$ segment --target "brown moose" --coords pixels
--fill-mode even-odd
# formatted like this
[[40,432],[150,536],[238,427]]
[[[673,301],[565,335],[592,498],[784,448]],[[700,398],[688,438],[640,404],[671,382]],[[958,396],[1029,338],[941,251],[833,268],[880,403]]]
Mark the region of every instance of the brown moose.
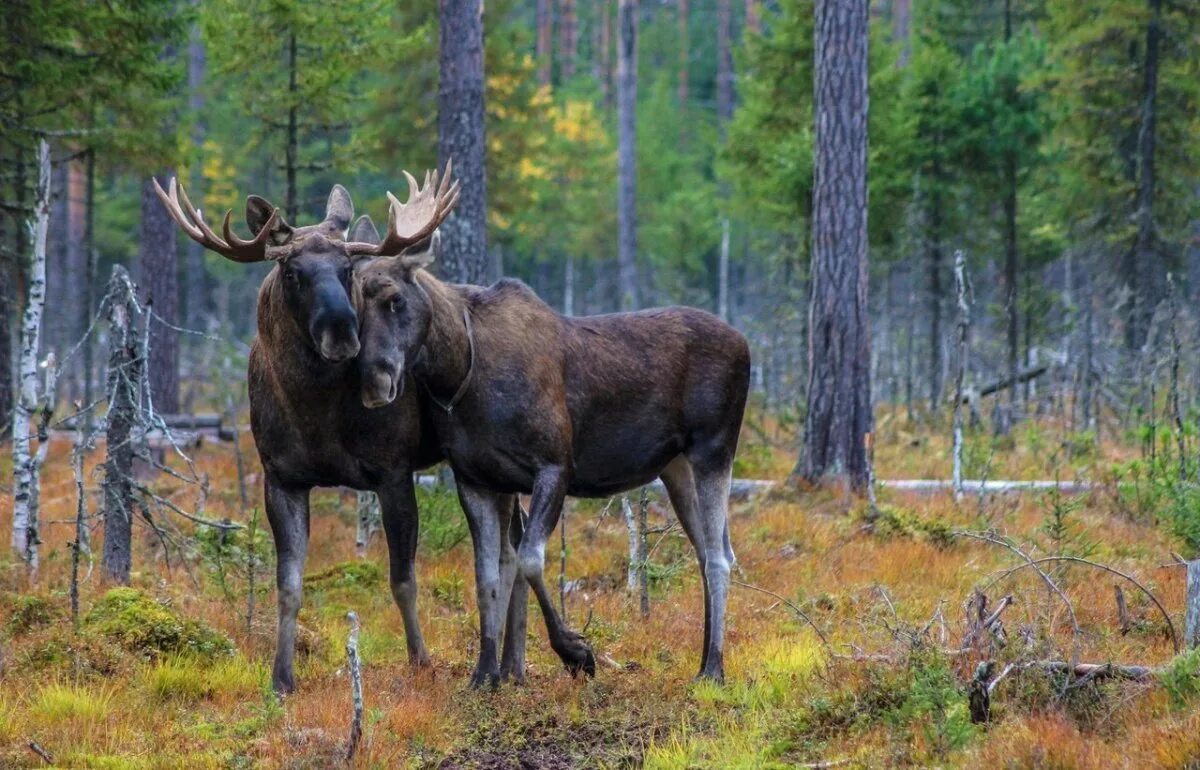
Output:
[[[316,486],[343,486],[378,492],[389,553],[391,590],[403,617],[410,661],[420,664],[429,661],[416,612],[417,591],[413,564],[419,527],[412,472],[441,460],[440,449],[422,420],[415,388],[405,389],[403,378],[394,378],[387,387],[388,407],[370,412],[360,403],[361,377],[353,359],[359,351],[359,322],[352,273],[354,263],[377,256],[397,256],[428,247],[431,235],[454,206],[458,189],[449,185],[449,169],[440,186],[436,175],[420,188],[408,174],[411,193],[406,205],[392,197],[387,232],[381,240],[369,218],[362,216],[348,233],[354,209],[347,191],[339,185],[330,192],[324,222],[306,227],[291,227],[271,204],[256,195],[247,199],[246,219],[254,238],[243,240],[230,231],[230,212],[225,215],[222,236],[216,235],[173,178],[167,192],[157,188],[160,199],[184,233],[205,247],[238,263],[273,261],[276,266],[262,282],[257,305],[258,335],[250,352],[248,377],[253,436],[264,467],[266,509],[276,548],[279,615],[277,643],[272,680],[277,693],[294,691],[293,659],[309,530],[309,492]],[[506,528],[512,498],[484,495],[476,504],[501,528]],[[494,667],[494,654],[486,661],[481,653],[481,666]]]
[[[471,513],[497,494],[531,493],[531,512],[517,553],[497,524],[476,536],[477,573],[487,582],[480,590],[481,634],[493,650],[516,572],[535,590],[552,646],[569,670],[594,673],[594,655],[582,638],[568,629],[555,609],[543,578],[544,544],[558,521],[565,496],[605,497],[661,478],[699,560],[704,585],[705,625],[700,677],[723,680],[724,617],[733,555],[729,540],[727,510],[732,465],[748,391],[750,362],[747,342],[736,330],[705,311],[679,307],[571,319],[555,312],[519,281],[503,280],[488,288],[444,283],[422,269],[432,260],[429,252],[374,260],[355,270],[362,293],[359,363],[363,404],[378,409],[391,404],[396,385],[411,373],[428,393],[433,426],[459,486],[461,500],[475,523],[486,517]],[[477,672],[476,682],[522,672],[511,663],[507,643],[503,668]]]

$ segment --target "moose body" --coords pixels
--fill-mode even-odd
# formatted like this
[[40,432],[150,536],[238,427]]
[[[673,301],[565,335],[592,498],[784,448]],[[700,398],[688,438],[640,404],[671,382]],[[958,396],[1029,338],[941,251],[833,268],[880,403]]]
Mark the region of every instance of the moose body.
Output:
[[[358,273],[363,293],[360,365],[364,372],[363,403],[374,407],[388,402],[386,386],[411,372],[429,393],[433,424],[441,449],[453,467],[465,508],[489,494],[530,493],[532,509],[517,554],[505,538],[477,550],[477,559],[496,560],[502,584],[518,575],[533,588],[546,621],[552,646],[570,670],[594,673],[594,656],[581,637],[568,630],[555,609],[542,575],[545,543],[558,520],[565,495],[608,496],[662,477],[673,505],[697,553],[705,585],[705,640],[700,675],[723,679],[723,624],[732,554],[727,527],[728,489],[749,383],[749,347],[740,333],[707,312],[681,307],[580,318],[563,318],[520,282],[504,280],[489,288],[446,284],[421,269],[424,258],[375,260]],[[499,609],[508,602],[503,591],[492,606],[480,608],[493,634],[499,631]],[[507,646],[500,675],[519,674],[519,654],[515,671]]]
[[[440,188],[436,177],[421,190],[409,176],[411,195],[407,205],[392,199],[387,235],[381,240],[369,218],[362,216],[350,232],[353,207],[348,194],[339,184],[330,194],[323,223],[293,229],[265,199],[249,196],[246,217],[254,238],[246,242],[232,233],[226,213],[222,238],[213,231],[173,179],[168,193],[155,185],[160,198],[181,229],[202,245],[236,262],[276,262],[260,288],[257,308],[259,333],[251,352],[248,370],[252,431],[263,465],[266,509],[276,548],[279,621],[272,681],[277,693],[295,690],[293,660],[309,535],[309,494],[315,486],[345,486],[378,493],[389,552],[391,590],[403,617],[410,660],[420,664],[429,661],[416,613],[415,553],[419,526],[412,472],[442,459],[431,432],[423,428],[416,390],[394,381],[389,406],[368,413],[360,401],[360,371],[352,359],[359,352],[357,296],[352,278],[354,263],[383,255],[393,256],[425,244],[452,207],[457,194],[447,175]],[[480,509],[499,508],[505,500],[484,497]]]

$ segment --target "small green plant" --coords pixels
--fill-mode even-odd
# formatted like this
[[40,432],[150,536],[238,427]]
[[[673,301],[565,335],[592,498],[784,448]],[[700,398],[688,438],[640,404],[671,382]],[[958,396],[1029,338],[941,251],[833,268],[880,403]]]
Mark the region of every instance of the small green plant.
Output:
[[323,589],[365,587],[370,588],[383,585],[384,579],[383,568],[375,562],[360,560],[355,560],[335,564],[320,572],[305,576],[304,583],[306,589]]
[[1085,558],[1095,552],[1097,543],[1087,537],[1087,530],[1074,514],[1084,507],[1082,498],[1065,496],[1056,486],[1050,490],[1047,497],[1049,505],[1041,530],[1048,540],[1047,549],[1057,555],[1071,555]]
[[35,595],[26,595],[17,598],[12,609],[12,613],[5,624],[6,631],[15,636],[26,633],[36,628],[47,625],[61,615],[59,608],[44,597]]
[[1186,708],[1195,703],[1200,697],[1200,647],[1178,655],[1156,675],[1169,697],[1173,706],[1178,709]]
[[182,618],[174,609],[156,601],[139,590],[131,588],[115,588],[106,593],[87,616],[86,625],[89,629],[118,643],[128,651],[155,657],[167,654],[184,654],[208,657],[230,654],[233,650],[232,641],[200,621]]
[[418,487],[416,496],[419,509],[421,513],[421,534],[420,547],[426,552],[432,555],[445,553],[467,539],[468,533],[465,516],[462,511],[454,490],[447,486],[440,484],[430,488]]
[[440,602],[456,609],[462,609],[465,604],[465,583],[461,575],[457,573],[451,573],[435,578],[431,582],[431,589],[434,597]]

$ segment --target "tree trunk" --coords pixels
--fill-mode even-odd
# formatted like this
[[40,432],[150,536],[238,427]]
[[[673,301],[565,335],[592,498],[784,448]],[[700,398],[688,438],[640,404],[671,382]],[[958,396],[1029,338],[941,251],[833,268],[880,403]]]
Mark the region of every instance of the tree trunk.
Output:
[[492,273],[487,249],[485,112],[484,107],[484,51],[482,13],[482,0],[440,0],[440,77],[438,99],[439,162],[444,167],[451,158],[454,162],[456,175],[462,184],[461,197],[455,212],[441,228],[445,242],[442,250],[441,273],[450,281],[466,283],[484,283]]
[[[179,336],[168,324],[177,325],[178,290],[177,285],[177,232],[175,224],[155,194],[152,178],[147,177],[142,186],[141,229],[138,257],[139,271],[139,286],[144,304],[152,315],[150,326],[148,373],[151,399],[154,410],[161,413],[177,413],[179,409]],[[160,183],[166,185],[173,172],[168,170],[158,175]]]
[[131,565],[133,498],[133,470],[134,448],[131,435],[137,419],[137,401],[142,375],[140,332],[137,305],[129,276],[122,266],[116,266],[109,284],[108,316],[110,324],[110,350],[107,388],[110,398],[107,420],[105,475],[103,484],[104,502],[104,540],[102,562],[104,573],[109,580],[122,584],[129,584]]
[[[943,378],[941,314],[942,304],[942,282],[941,205],[940,195],[936,189],[932,192],[928,238],[929,280],[929,309],[930,327],[929,342],[930,346],[929,359],[930,406],[935,412],[942,400]],[[935,185],[940,184],[939,169],[935,169]]]
[[[731,41],[732,12],[730,0],[717,0],[717,115],[720,141],[725,142],[728,124],[733,114],[733,75]],[[728,304],[730,260],[730,221],[727,213],[721,216],[721,236],[718,263],[718,287],[717,310],[719,317],[728,322],[730,318]],[[728,188],[722,182],[720,196],[723,203],[728,200]]]
[[810,301],[808,403],[802,452],[794,474],[811,483],[830,479],[862,492],[870,480],[865,438],[872,430],[868,307],[867,230],[868,0],[829,0],[816,4],[814,94],[815,119],[812,260]]
[[759,36],[762,32],[762,26],[760,0],[746,0],[745,5],[745,32]]
[[26,302],[22,320],[18,374],[18,395],[13,413],[12,443],[14,485],[12,546],[32,574],[36,572],[38,564],[37,486],[39,482],[36,463],[31,452],[31,421],[38,406],[38,358],[46,293],[46,247],[51,204],[51,168],[49,147],[43,139],[38,146],[39,170],[32,217],[33,250],[28,266]]
[[286,218],[292,222],[297,222],[298,213],[297,169],[298,163],[298,111],[299,107],[297,59],[297,41],[295,33],[290,33],[287,40],[289,110],[288,114],[285,155],[286,190],[285,197]]
[[[203,148],[207,133],[205,117],[205,98],[204,87],[207,65],[205,44],[198,24],[192,28],[188,57],[188,105],[193,123],[192,133],[193,159],[188,188],[193,199],[198,200],[203,191]],[[189,329],[200,330],[205,327],[205,318],[209,309],[209,287],[203,246],[188,238],[186,248],[186,262],[185,271],[188,290],[185,295],[185,324]],[[193,5],[198,4],[198,0],[193,0]]]
[[603,104],[606,113],[611,111],[613,97],[611,55],[612,44],[611,35],[611,14],[608,0],[596,0],[595,11],[596,16],[593,58],[593,75],[601,92]]
[[619,0],[618,15],[618,273],[619,306],[621,310],[632,310],[638,306],[636,194],[636,137],[638,0]]
[[576,9],[576,0],[560,0],[560,81],[565,83],[571,80],[575,75],[578,46],[578,23]]
[[[97,255],[95,245],[95,149],[90,147],[86,154],[85,165],[86,189],[86,204],[84,254],[85,260],[84,299],[86,323],[90,324],[96,309],[95,285],[97,274]],[[90,335],[83,340],[83,390],[85,407],[90,407],[93,402],[94,339]],[[84,419],[84,432],[90,435],[91,418],[90,415]]]
[[[1005,153],[1004,161],[1005,193],[1004,199],[1005,261],[1005,310],[1007,334],[1007,359],[1009,376],[1015,381],[1020,364],[1019,334],[1018,291],[1019,257],[1017,239],[1017,196],[1016,161],[1015,154],[1010,151]],[[1001,432],[1006,432],[1018,417],[1020,388],[1014,387],[1009,390],[1007,398],[1007,412]]]
[[538,84],[544,86],[550,86],[552,73],[551,47],[553,24],[553,17],[551,0],[537,0],[536,13],[536,51]]
[[1153,313],[1162,295],[1162,266],[1155,239],[1153,210],[1156,185],[1157,89],[1161,36],[1161,12],[1162,0],[1148,0],[1150,16],[1147,26],[1141,118],[1137,143],[1138,167],[1136,221],[1137,229],[1132,262],[1127,278],[1133,289],[1131,318],[1127,327],[1127,346],[1131,349],[1140,348],[1145,342]]
[[683,126],[681,139],[685,139],[687,132],[687,106],[689,99],[689,77],[690,43],[688,26],[689,0],[678,0],[678,19],[679,53],[677,95]]

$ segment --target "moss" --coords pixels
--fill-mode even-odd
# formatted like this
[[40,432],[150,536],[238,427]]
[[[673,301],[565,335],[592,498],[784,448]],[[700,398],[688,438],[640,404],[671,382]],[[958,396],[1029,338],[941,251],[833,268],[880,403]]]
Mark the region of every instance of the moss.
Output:
[[351,587],[375,587],[383,584],[384,576],[382,567],[374,562],[357,560],[338,563],[320,572],[304,576],[305,588],[312,589],[344,588]]
[[39,627],[47,625],[61,616],[60,609],[44,597],[33,595],[19,596],[13,604],[11,614],[5,624],[6,631],[15,636],[26,633]]
[[233,644],[228,638],[200,621],[183,618],[173,609],[152,599],[143,592],[133,588],[117,588],[109,591],[95,606],[85,619],[88,628],[116,642],[129,651],[154,657],[165,654],[185,654],[206,657],[228,654],[233,651]]

